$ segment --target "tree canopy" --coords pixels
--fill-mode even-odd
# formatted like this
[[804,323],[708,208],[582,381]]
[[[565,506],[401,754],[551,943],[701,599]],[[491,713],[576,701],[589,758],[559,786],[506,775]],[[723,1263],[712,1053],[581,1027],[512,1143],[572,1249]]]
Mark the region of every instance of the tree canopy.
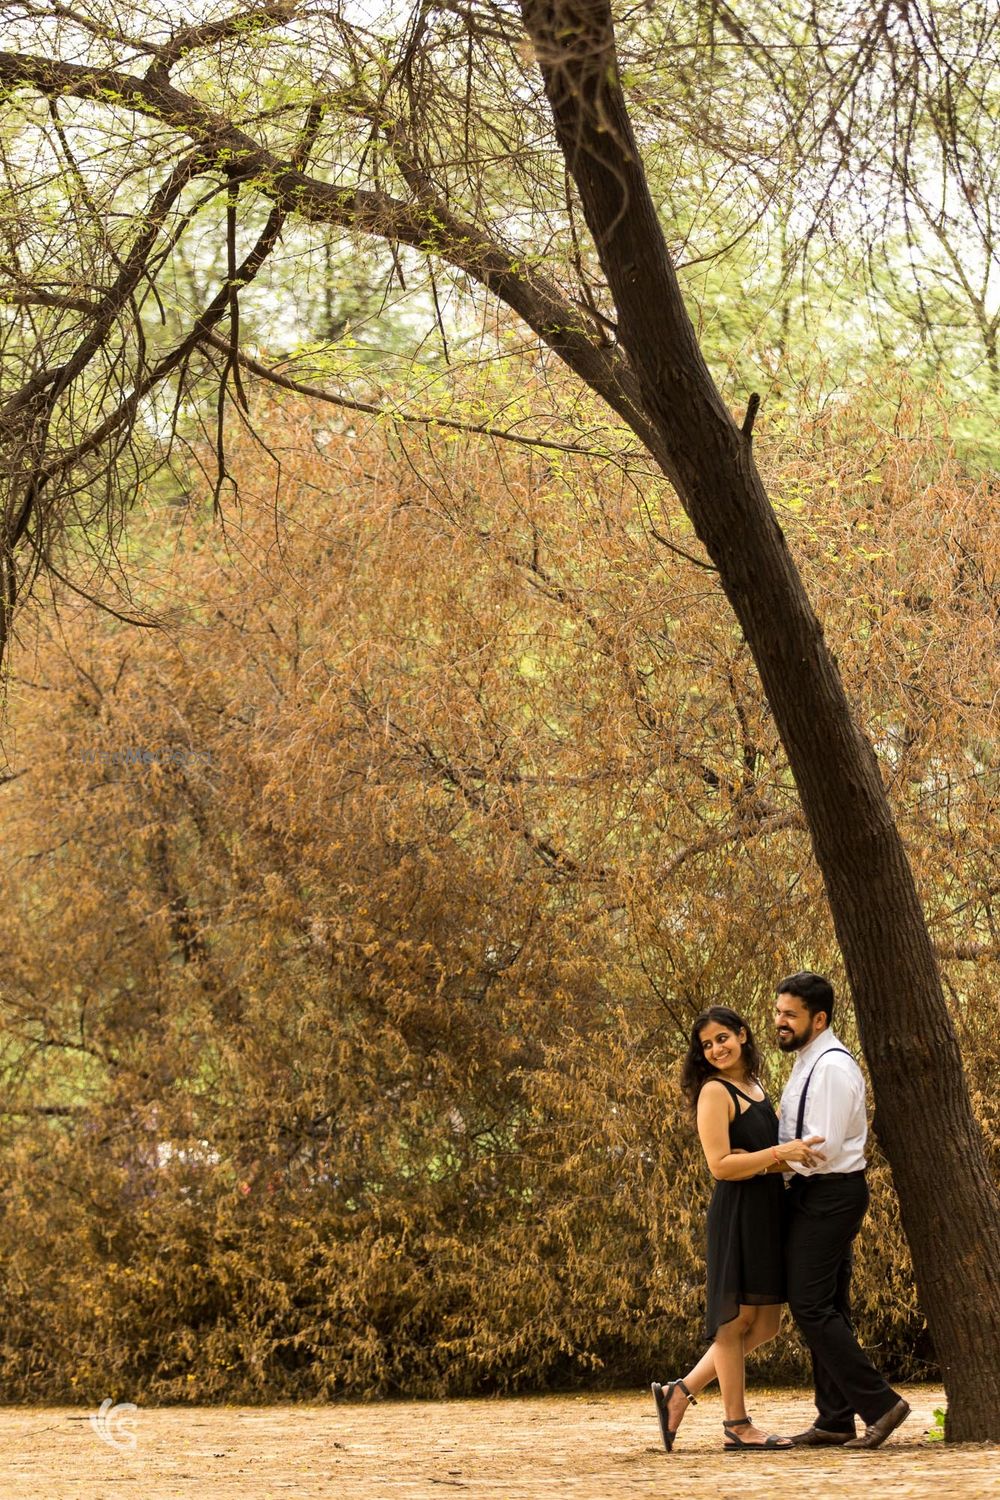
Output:
[[[298,374],[343,397],[382,400],[393,351],[374,368],[362,352],[395,340],[397,372],[421,410],[442,412],[450,397],[425,368],[484,361],[520,339],[497,305],[512,309],[541,346],[558,352],[627,419],[635,418],[634,392],[615,336],[616,312],[563,157],[548,129],[546,103],[516,5],[370,5],[281,0],[250,9],[194,4],[179,24],[175,5],[12,1],[0,56],[7,204],[1,229],[3,480],[7,521],[4,565],[8,606],[56,556],[63,534],[111,535],[133,492],[197,426],[215,432],[221,498],[226,469],[218,409],[241,396],[241,354],[297,356]],[[630,7],[617,19],[621,72],[646,172],[705,349],[734,406],[758,388],[771,403],[795,402],[803,384],[828,391],[885,362],[921,367],[971,403],[967,438],[989,443],[996,422],[998,318],[996,72],[999,25],[993,5],[839,3],[806,9],[776,0],[747,12],[715,0],[694,6]]]

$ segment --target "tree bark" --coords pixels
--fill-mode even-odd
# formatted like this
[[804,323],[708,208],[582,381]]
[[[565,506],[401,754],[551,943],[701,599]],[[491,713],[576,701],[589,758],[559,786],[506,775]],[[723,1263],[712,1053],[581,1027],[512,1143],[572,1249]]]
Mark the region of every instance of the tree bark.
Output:
[[608,0],[521,0],[523,20],[534,45],[557,133],[616,303],[620,339],[635,372],[645,414],[669,454],[669,472],[694,527],[719,571],[720,580],[750,646],[793,771],[841,946],[874,1089],[878,1135],[892,1169],[919,1290],[948,1395],[947,1437],[959,1441],[1000,1440],[1000,1304],[995,1293],[1000,1261],[1000,1203],[969,1097],[962,1062],[909,863],[892,815],[874,751],[854,721],[843,683],[753,462],[750,433],[737,429],[703,359],[653,206],[620,85]]

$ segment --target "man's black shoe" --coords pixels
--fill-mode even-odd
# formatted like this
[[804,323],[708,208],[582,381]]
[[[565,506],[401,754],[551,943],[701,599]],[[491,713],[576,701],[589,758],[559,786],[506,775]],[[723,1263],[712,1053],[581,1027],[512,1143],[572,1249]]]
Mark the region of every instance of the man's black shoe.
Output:
[[910,1414],[910,1407],[905,1400],[899,1399],[893,1407],[874,1423],[867,1426],[864,1434],[851,1440],[845,1446],[854,1450],[873,1449],[882,1445],[888,1437]]
[[812,1446],[845,1445],[854,1439],[854,1434],[850,1432],[836,1432],[828,1431],[812,1426],[807,1430],[791,1437],[792,1446]]

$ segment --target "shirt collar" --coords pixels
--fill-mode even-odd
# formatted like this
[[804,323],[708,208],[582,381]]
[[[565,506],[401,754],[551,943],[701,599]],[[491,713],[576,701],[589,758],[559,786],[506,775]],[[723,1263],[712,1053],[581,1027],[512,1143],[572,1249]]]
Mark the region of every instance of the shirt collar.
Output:
[[825,1052],[831,1048],[840,1048],[842,1044],[833,1032],[828,1028],[819,1034],[797,1052],[795,1067],[814,1063]]

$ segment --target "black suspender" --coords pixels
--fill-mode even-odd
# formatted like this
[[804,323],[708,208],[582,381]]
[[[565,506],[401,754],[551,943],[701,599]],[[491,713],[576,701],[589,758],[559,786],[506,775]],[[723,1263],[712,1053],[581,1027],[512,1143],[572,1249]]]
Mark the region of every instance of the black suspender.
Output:
[[799,1101],[795,1135],[794,1139],[801,1139],[804,1123],[807,1092],[814,1072],[824,1057],[836,1052],[840,1052],[853,1058],[853,1056],[848,1050],[841,1047],[827,1049],[816,1061],[806,1078]]

